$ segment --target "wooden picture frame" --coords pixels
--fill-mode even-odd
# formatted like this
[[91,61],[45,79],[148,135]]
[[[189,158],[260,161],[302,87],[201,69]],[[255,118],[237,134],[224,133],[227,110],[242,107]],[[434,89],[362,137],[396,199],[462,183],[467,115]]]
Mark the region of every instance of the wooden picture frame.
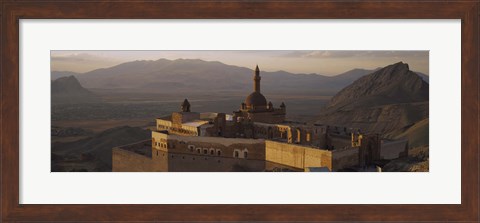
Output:
[[[1,34],[1,119],[1,218],[3,222],[32,221],[52,222],[57,221],[209,221],[398,221],[462,221],[475,222],[479,221],[479,86],[479,29],[480,5],[479,1],[372,1],[311,2],[269,1],[265,2],[221,1],[200,1],[196,2],[178,1],[155,2],[149,1],[75,1],[71,0],[53,1],[46,0],[34,1],[21,1],[7,0],[0,2],[1,16],[0,30]],[[461,161],[461,204],[429,205],[127,205],[19,205],[19,19],[461,19],[462,50],[461,73],[462,94],[461,105]]]

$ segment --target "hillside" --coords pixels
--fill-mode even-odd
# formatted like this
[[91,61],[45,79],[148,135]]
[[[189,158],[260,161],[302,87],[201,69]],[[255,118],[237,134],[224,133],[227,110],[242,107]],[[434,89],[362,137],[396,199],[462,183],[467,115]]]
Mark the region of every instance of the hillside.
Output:
[[396,135],[392,138],[397,139],[408,139],[409,143],[409,147],[413,148],[416,147],[424,146],[429,145],[429,119],[427,118],[425,119],[420,121],[409,127],[404,131],[399,134]]
[[101,101],[100,98],[88,90],[82,87],[78,80],[73,76],[66,77],[61,77],[51,82],[51,94],[52,104],[69,104],[86,103],[90,103],[97,102]]
[[[224,64],[216,61],[205,61],[197,59],[180,59],[174,60],[160,59],[158,60],[148,60],[126,62],[112,67],[99,69],[89,72],[75,75],[83,86],[87,88],[126,90],[137,92],[169,93],[174,92],[206,92],[231,91],[250,92],[253,69]],[[262,81],[262,91],[273,93],[302,93],[332,95],[359,78],[372,72],[372,70],[354,69],[332,77],[318,74],[296,74],[283,71],[269,72],[261,71]],[[65,75],[61,72],[52,71],[52,76]]]
[[368,75],[362,77],[343,89],[335,95],[321,112],[319,117],[317,123],[336,125],[360,128],[364,131],[380,133],[386,134],[396,132],[414,124],[428,117],[429,85],[417,74],[409,70],[408,64],[400,62],[380,69]]
[[91,171],[111,171],[112,148],[116,146],[124,145],[144,140],[150,138],[150,131],[136,127],[122,126],[109,129],[87,138],[72,142],[62,143],[54,143],[52,146],[52,171],[72,171],[68,169],[62,169],[63,163],[68,163],[68,167],[75,166],[70,164],[72,163],[79,162],[79,168]]

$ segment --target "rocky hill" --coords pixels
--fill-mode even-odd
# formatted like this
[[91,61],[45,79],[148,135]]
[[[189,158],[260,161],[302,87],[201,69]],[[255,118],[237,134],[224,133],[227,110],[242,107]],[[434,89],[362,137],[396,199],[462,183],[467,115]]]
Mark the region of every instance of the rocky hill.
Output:
[[69,76],[65,77],[61,77],[51,82],[51,90],[52,104],[69,104],[86,103],[90,103],[97,102],[101,101],[100,98],[88,90],[82,87],[78,80],[73,76]]
[[79,73],[67,71],[52,71],[51,74],[51,80],[53,81],[59,78],[65,77],[78,75]]
[[409,70],[408,64],[400,62],[380,69],[368,75],[362,77],[343,89],[334,96],[319,116],[318,123],[361,128],[365,131],[386,134],[399,134],[399,131],[403,130],[428,117],[429,85],[417,74]]

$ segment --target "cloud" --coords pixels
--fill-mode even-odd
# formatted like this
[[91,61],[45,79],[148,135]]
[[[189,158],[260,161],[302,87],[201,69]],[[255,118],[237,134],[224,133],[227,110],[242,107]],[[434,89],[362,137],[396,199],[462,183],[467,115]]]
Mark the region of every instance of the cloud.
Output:
[[82,53],[62,54],[52,52],[51,57],[51,61],[54,62],[79,62],[79,63],[95,61],[112,61],[112,59],[111,58],[94,55],[86,53]]
[[369,58],[389,58],[422,57],[428,57],[428,51],[360,51],[327,50],[323,50],[321,51],[292,51],[283,55],[285,57],[310,58],[357,58],[361,57],[364,58],[368,57]]
[[95,69],[113,66],[123,62],[116,59],[117,58],[108,57],[100,52],[95,54],[84,52],[60,51],[51,51],[51,69],[59,71],[70,71],[77,72],[81,73],[90,71]]

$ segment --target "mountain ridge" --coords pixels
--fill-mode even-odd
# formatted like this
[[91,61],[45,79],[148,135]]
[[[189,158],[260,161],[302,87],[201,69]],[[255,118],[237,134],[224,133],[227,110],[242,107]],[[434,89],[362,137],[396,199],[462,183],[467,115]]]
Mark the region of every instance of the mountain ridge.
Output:
[[365,131],[386,134],[398,131],[414,124],[428,117],[429,93],[429,85],[417,74],[409,70],[408,64],[400,62],[385,67],[370,74],[362,77],[357,80],[337,93],[320,113],[317,123],[345,126],[359,128]]
[[[196,59],[180,59],[174,60],[160,59],[158,60],[141,60],[131,61],[107,68],[103,68],[80,74],[75,75],[83,86],[87,88],[112,89],[129,89],[133,91],[165,92],[180,91],[195,91],[199,92],[210,91],[243,91],[247,92],[251,90],[251,81],[253,70],[249,68],[225,64],[217,61],[207,61]],[[311,92],[328,95],[332,95],[342,88],[351,83],[360,77],[372,72],[372,70],[362,69],[354,69],[335,76],[327,76],[319,74],[296,74],[285,71],[277,71],[273,72],[261,71],[262,81],[262,90],[274,93],[283,91],[290,92]]]

